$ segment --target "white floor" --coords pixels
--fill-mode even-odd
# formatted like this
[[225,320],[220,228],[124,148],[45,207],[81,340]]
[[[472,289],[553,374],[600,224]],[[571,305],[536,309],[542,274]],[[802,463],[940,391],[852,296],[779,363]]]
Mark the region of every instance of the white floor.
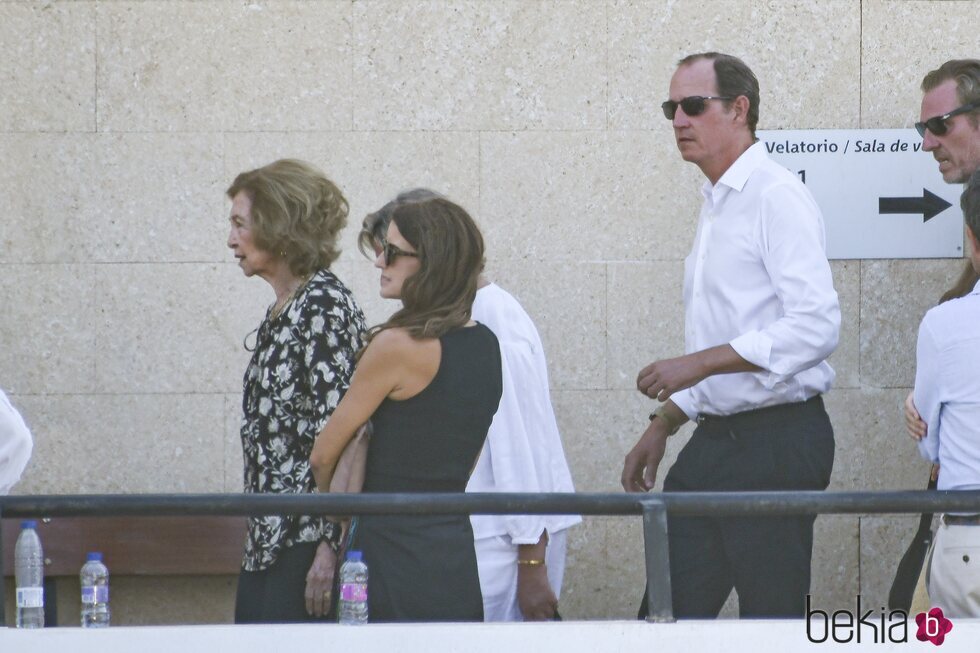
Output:
[[[523,624],[372,625],[354,628],[335,625],[261,626],[120,627],[97,631],[68,628],[27,631],[0,628],[0,653],[49,653],[60,651],[75,653],[222,653],[267,653],[279,651],[354,651],[360,653],[524,653],[585,653],[642,651],[652,653],[779,653],[826,650],[845,651],[870,649],[874,651],[911,653],[937,650],[941,653],[975,653],[980,647],[980,620],[956,620],[941,647],[916,640],[916,622],[908,621],[908,642],[885,642],[873,643],[874,632],[866,626],[861,632],[862,642],[836,643],[830,638],[824,643],[813,643],[808,639],[804,621],[690,621],[668,624],[649,624],[641,622],[577,622]],[[810,636],[818,640],[828,633],[817,624]],[[838,630],[839,639],[847,637],[844,631]]]

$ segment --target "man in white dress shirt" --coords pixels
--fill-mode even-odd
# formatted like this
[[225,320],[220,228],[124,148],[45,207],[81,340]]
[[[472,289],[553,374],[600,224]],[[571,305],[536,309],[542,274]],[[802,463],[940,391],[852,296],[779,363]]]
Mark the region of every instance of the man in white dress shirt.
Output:
[[[491,329],[498,339],[501,353],[503,392],[483,449],[466,488],[466,492],[575,492],[550,399],[548,374],[542,343],[532,320],[513,296],[481,275],[471,317]],[[471,519],[486,621],[528,621],[556,619],[566,555],[566,529],[582,521],[578,515],[473,515]],[[404,192],[364,220],[358,243],[362,253],[379,252],[393,210],[401,203],[423,200],[440,196],[429,189],[419,188]]]
[[[670,82],[669,100],[661,106],[672,123],[681,158],[698,166],[707,179],[693,248],[684,263],[685,356],[653,362],[638,373],[638,390],[662,403],[651,416],[649,426],[625,460],[621,482],[627,491],[652,490],[668,437],[690,418],[699,424],[665,479],[664,491],[822,490],[828,485],[834,458],[833,431],[820,396],[831,388],[835,373],[825,360],[837,346],[841,313],[825,251],[822,214],[800,178],[769,159],[754,133],[760,110],[758,79],[738,57],[709,52],[683,58]],[[737,592],[742,617],[802,617],[809,587],[814,517],[808,516],[733,518],[667,517],[673,607],[675,618],[716,617],[733,587]]]
[[[928,461],[940,464],[937,488],[941,490],[980,490],[980,340],[980,282],[969,295],[942,303],[927,312],[921,323],[918,336],[914,401],[927,427],[925,436],[919,442],[919,450]],[[946,617],[980,617],[980,514],[945,514],[937,531],[929,571],[928,592],[931,604],[942,608]],[[980,170],[973,174],[961,200],[966,226],[969,257],[974,269],[980,274]]]
[[29,460],[32,449],[32,440],[30,432],[20,414],[12,405],[4,392],[0,389],[0,495],[6,495],[13,486],[19,479]]

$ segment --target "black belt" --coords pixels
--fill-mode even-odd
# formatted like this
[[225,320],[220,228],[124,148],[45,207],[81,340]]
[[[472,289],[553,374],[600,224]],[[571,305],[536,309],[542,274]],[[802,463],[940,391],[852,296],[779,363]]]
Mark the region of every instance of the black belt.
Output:
[[788,413],[793,412],[809,404],[822,402],[822,396],[818,394],[811,398],[801,402],[796,402],[763,407],[726,415],[716,415],[703,413],[699,414],[696,420],[698,424],[723,423],[733,420],[737,420],[745,418],[777,416],[783,413]]
[[980,514],[965,515],[945,514],[942,517],[943,523],[948,526],[959,525],[966,525],[973,526],[980,525]]

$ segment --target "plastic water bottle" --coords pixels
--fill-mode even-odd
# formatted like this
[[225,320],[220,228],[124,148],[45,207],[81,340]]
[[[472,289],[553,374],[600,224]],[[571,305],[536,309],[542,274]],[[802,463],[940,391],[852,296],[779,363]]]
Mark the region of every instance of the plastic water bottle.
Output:
[[22,530],[15,544],[16,615],[16,627],[21,628],[44,628],[44,592],[43,587],[44,563],[43,552],[40,539],[36,529],[37,521],[27,520],[22,522]]
[[109,594],[109,573],[102,561],[102,554],[98,552],[92,552],[87,555],[87,561],[82,567],[80,573],[81,599],[81,627],[88,628],[108,627],[110,623]]
[[368,624],[368,569],[366,564],[362,559],[362,551],[352,550],[347,553],[345,561],[341,567],[340,578],[339,623],[344,624]]

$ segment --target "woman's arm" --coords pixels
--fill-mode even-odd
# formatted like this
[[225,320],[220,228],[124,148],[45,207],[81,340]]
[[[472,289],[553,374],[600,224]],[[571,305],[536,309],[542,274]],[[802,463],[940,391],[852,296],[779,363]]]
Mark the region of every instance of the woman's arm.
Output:
[[384,399],[399,388],[409,369],[412,344],[411,337],[403,331],[396,329],[389,329],[378,334],[365,351],[352,376],[350,387],[319,434],[313,448],[310,461],[318,491],[327,492],[337,463],[344,449],[356,433],[357,429],[369,419]]

